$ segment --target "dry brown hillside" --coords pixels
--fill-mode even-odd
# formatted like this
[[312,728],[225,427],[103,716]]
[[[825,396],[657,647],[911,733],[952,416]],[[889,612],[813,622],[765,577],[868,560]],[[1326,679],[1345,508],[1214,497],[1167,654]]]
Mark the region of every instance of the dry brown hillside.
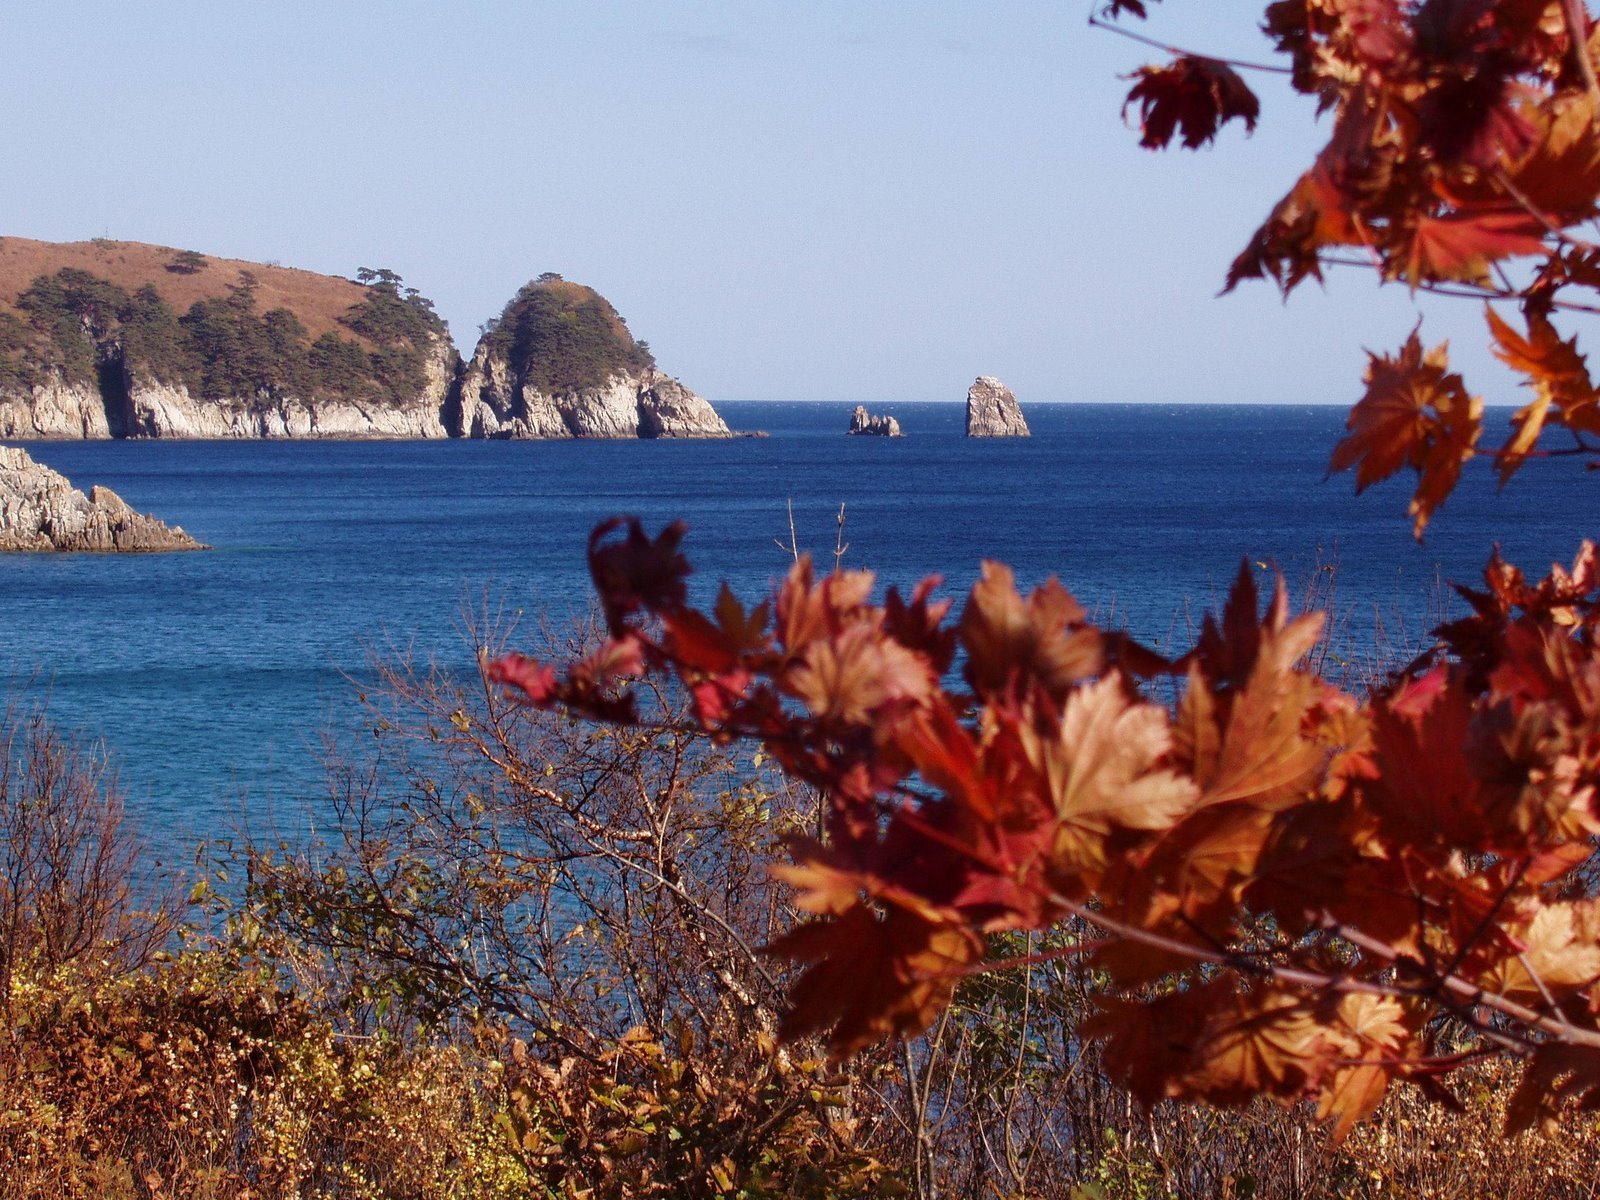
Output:
[[175,313],[185,313],[195,301],[224,297],[247,270],[256,277],[257,308],[264,312],[281,306],[292,310],[307,329],[312,340],[330,331],[351,337],[336,319],[363,300],[366,290],[351,280],[307,271],[238,260],[207,257],[205,265],[189,275],[167,269],[183,251],[169,247],[101,239],[86,242],[52,243],[13,237],[0,237],[0,311],[15,311],[16,300],[35,278],[68,268],[82,270],[109,281],[131,293],[146,284],[152,284]]

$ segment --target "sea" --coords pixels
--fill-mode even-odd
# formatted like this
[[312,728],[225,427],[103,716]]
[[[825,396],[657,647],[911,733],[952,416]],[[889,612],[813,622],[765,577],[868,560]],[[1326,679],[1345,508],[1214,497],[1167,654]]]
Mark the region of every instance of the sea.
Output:
[[1448,581],[1477,582],[1493,545],[1532,574],[1571,558],[1600,515],[1600,479],[1569,458],[1532,463],[1502,491],[1486,464],[1474,464],[1419,545],[1405,513],[1409,483],[1396,479],[1356,497],[1351,475],[1326,476],[1347,411],[1338,407],[1061,404],[1028,408],[1031,439],[966,440],[961,404],[869,404],[901,421],[904,438],[846,437],[850,403],[720,403],[730,426],[766,435],[714,441],[407,442],[57,442],[28,444],[30,453],[83,487],[98,483],[214,547],[204,554],[0,556],[0,680],[46,706],[55,724],[113,756],[130,819],[161,856],[179,862],[202,840],[234,837],[268,820],[279,837],[317,822],[326,739],[359,738],[374,655],[472,670],[467,628],[483,621],[564,624],[590,610],[584,547],[591,527],[614,514],[637,514],[651,531],[676,518],[687,522],[693,597],[708,603],[725,580],[747,601],[768,594],[801,549],[906,588],[931,573],[959,600],[988,558],[1009,564],[1025,587],[1056,575],[1096,617],[1172,653],[1184,649],[1243,566],[1267,587],[1281,573],[1294,601],[1327,604],[1342,641],[1333,662],[1355,663],[1378,646],[1387,662],[1423,647],[1429,627],[1450,611]]

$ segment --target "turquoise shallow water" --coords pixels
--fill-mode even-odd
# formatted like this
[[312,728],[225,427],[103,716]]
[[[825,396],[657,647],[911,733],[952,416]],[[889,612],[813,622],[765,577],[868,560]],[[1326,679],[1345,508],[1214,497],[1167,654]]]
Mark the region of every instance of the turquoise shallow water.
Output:
[[847,561],[903,584],[936,571],[959,593],[988,556],[1009,562],[1026,584],[1056,573],[1088,606],[1162,642],[1223,594],[1243,556],[1303,579],[1320,559],[1338,558],[1338,600],[1353,629],[1369,628],[1373,608],[1420,633],[1437,575],[1474,580],[1497,537],[1509,558],[1539,571],[1595,532],[1600,482],[1571,463],[1535,464],[1499,495],[1486,469],[1470,477],[1419,548],[1410,537],[1403,486],[1384,486],[1356,499],[1349,476],[1323,480],[1345,411],[1328,408],[1073,405],[1031,408],[1029,441],[967,442],[959,405],[888,405],[907,431],[905,439],[844,438],[850,404],[722,404],[730,424],[771,436],[720,442],[584,443],[33,443],[29,451],[82,486],[99,482],[217,547],[212,553],[158,556],[9,556],[0,558],[0,676],[35,682],[60,724],[105,739],[117,756],[132,811],[153,841],[178,857],[193,841],[274,814],[295,822],[317,790],[316,750],[325,730],[354,720],[353,695],[370,647],[394,644],[464,665],[461,610],[486,598],[516,610],[574,613],[588,602],[583,550],[590,527],[612,513],[637,513],[653,526],[682,516],[703,599],[726,577],[747,593],[763,591],[786,568],[787,502],[792,500],[801,546],[832,553],[838,505],[846,504]]

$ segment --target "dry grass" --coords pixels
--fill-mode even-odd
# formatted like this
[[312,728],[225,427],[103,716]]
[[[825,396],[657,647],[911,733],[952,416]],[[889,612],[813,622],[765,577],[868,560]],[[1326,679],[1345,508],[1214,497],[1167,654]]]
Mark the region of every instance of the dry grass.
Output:
[[350,340],[354,335],[337,321],[364,297],[364,288],[348,279],[246,261],[208,257],[205,265],[191,275],[172,272],[167,267],[181,251],[176,248],[103,239],[86,242],[52,243],[5,236],[0,239],[0,311],[15,311],[17,298],[36,277],[69,268],[87,271],[130,292],[152,284],[168,305],[181,315],[196,301],[224,297],[247,270],[256,277],[257,310],[265,312],[278,307],[290,308],[307,328],[311,341],[331,330]]

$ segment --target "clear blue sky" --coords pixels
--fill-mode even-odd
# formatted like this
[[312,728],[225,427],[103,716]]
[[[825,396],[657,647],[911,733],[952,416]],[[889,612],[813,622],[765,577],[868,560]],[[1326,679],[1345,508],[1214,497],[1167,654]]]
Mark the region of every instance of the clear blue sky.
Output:
[[[1363,346],[1395,348],[1417,319],[1411,297],[1352,273],[1300,292],[1285,310],[1267,284],[1215,298],[1229,260],[1315,151],[1317,128],[1307,105],[1264,80],[1264,123],[1252,139],[1233,128],[1201,155],[1143,152],[1119,117],[1125,74],[1151,53],[1086,24],[1090,0],[497,0],[481,3],[12,3],[0,10],[0,233],[58,241],[109,235],[348,275],[361,266],[389,266],[434,299],[464,350],[522,282],[548,269],[599,288],[669,370],[712,399],[959,400],[976,374],[998,374],[1029,401],[1351,402],[1358,395]],[[1266,58],[1258,2],[1166,0],[1144,30],[1206,51]],[[1481,317],[1470,304],[1431,301],[1424,337],[1451,340],[1470,381],[1502,401],[1516,398],[1485,364]]]

